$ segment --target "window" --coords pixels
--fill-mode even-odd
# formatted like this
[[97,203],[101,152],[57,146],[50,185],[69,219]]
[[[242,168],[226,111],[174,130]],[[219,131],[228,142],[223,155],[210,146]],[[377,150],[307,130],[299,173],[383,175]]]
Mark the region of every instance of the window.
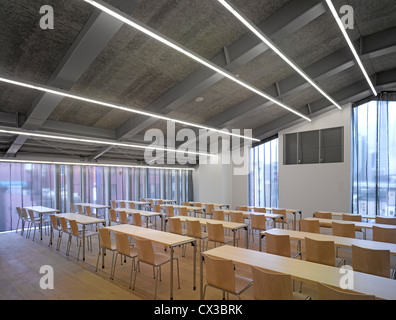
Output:
[[278,140],[277,138],[255,147],[251,149],[250,154],[249,192],[249,205],[257,207],[278,207]]
[[354,213],[365,215],[396,216],[396,209],[396,101],[396,94],[388,93],[382,93],[377,101],[369,101],[353,107],[352,122],[352,159],[353,163],[352,174],[353,178],[352,185],[352,209]]

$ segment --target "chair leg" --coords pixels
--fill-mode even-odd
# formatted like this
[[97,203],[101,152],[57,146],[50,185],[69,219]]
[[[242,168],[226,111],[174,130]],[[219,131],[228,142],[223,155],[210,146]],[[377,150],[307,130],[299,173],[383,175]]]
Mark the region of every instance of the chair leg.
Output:
[[158,277],[159,267],[157,267],[157,274],[155,287],[155,291],[154,300],[156,300],[157,293],[158,281]]
[[99,260],[100,254],[101,256],[101,251],[103,250],[102,247],[99,246],[99,250],[97,260],[96,267],[95,271],[97,272]]
[[133,259],[132,257],[131,265],[131,269],[130,280],[130,284],[129,288],[131,289],[132,278],[133,272],[135,261],[134,257]]

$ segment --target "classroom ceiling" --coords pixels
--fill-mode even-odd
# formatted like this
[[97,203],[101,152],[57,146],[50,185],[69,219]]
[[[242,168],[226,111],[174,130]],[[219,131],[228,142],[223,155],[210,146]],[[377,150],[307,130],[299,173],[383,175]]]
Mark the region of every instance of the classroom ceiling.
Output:
[[[263,139],[271,137],[281,130],[305,120],[241,86],[99,10],[82,0],[0,0],[0,77],[47,86],[92,98],[220,129],[252,129],[254,138]],[[107,3],[231,73],[236,77],[267,93],[308,117],[313,118],[335,107],[256,37],[216,0],[106,0]],[[369,97],[372,93],[353,57],[325,1],[311,0],[229,0],[340,105]],[[144,138],[149,129],[160,129],[166,136],[167,122],[149,117],[0,82],[0,129],[17,128],[43,133],[101,139],[106,141],[149,144]],[[348,34],[359,50],[365,68],[372,79],[378,92],[396,89],[396,2],[392,0],[334,0],[337,9],[346,4],[354,8],[355,26]],[[143,150],[76,142],[65,142],[52,139],[0,133],[0,157],[8,159],[62,159],[82,161],[145,163]],[[40,8],[44,5],[51,5],[54,11],[54,29],[40,29]],[[176,124],[175,132],[189,126]]]

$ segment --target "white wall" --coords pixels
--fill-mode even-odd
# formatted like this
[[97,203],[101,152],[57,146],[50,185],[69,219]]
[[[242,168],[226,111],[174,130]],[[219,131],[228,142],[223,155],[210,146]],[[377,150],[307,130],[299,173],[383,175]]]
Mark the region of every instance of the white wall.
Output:
[[[279,132],[279,207],[301,209],[304,217],[312,216],[313,211],[350,212],[351,196],[351,190],[350,186],[351,176],[351,107],[349,103],[340,110],[336,109],[313,119],[312,122],[306,122],[283,131]],[[320,164],[296,165],[283,165],[283,140],[284,134],[328,128],[344,126],[344,163]]]

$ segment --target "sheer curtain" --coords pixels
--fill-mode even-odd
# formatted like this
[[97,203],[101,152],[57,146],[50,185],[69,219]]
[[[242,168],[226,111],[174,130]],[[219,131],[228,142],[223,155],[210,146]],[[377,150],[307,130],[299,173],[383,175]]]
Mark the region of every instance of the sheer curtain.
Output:
[[278,138],[272,140],[257,146],[251,149],[250,154],[249,191],[249,205],[257,207],[278,207]]
[[352,208],[354,213],[365,215],[396,216],[396,93],[381,93],[376,100],[366,101],[353,107],[352,124],[353,152],[352,156],[353,170],[352,192],[353,196]]

